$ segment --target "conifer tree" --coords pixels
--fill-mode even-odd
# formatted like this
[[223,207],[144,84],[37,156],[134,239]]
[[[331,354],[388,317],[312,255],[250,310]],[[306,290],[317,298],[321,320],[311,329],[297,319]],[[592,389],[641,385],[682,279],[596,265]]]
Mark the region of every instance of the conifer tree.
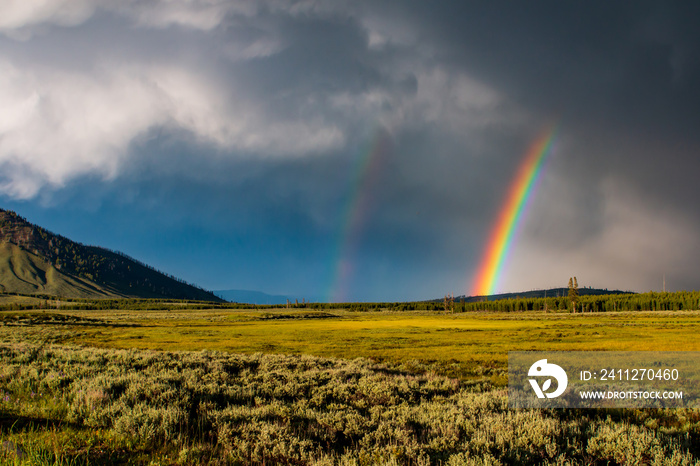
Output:
[[578,285],[576,277],[574,277],[569,279],[568,290],[568,296],[571,303],[573,307],[574,313],[576,310],[576,306],[579,299],[578,289]]

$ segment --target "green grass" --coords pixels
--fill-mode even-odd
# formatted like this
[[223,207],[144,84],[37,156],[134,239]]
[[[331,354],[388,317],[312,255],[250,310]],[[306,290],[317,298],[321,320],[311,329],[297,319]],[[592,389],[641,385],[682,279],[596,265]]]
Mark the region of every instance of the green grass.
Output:
[[525,313],[473,313],[451,314],[419,312],[401,312],[355,313],[335,310],[315,311],[275,310],[254,311],[220,310],[190,310],[141,312],[127,311],[68,311],[59,314],[75,318],[39,326],[40,319],[49,322],[53,312],[5,313],[7,323],[12,315],[36,316],[35,331],[54,334],[54,341],[105,348],[130,348],[168,350],[212,350],[237,353],[305,354],[350,359],[361,357],[398,364],[418,363],[432,366],[441,374],[462,377],[475,377],[504,372],[508,351],[539,350],[628,350],[632,351],[671,350],[700,351],[700,341],[687,337],[700,332],[700,313],[684,311],[583,314],[529,312]]
[[[504,391],[507,351],[526,350],[699,350],[700,311],[581,314],[529,312],[507,313],[352,312],[332,309],[197,310],[175,307],[164,311],[0,311],[0,446],[0,464],[441,464],[506,464],[520,462],[586,464],[696,464],[700,439],[699,410],[508,410]],[[12,450],[20,447],[22,459]]]
[[0,242],[0,285],[0,291],[8,291],[31,294],[44,294],[58,296],[93,297],[116,297],[116,294],[96,284],[77,277],[70,276],[58,270],[38,256],[12,243]]

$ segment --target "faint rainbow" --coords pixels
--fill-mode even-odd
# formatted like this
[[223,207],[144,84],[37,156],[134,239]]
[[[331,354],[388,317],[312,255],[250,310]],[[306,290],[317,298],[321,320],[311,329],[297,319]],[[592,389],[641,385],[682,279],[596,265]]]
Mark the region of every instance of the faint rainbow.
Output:
[[341,212],[340,231],[337,242],[332,255],[332,269],[331,282],[327,296],[327,302],[343,302],[348,300],[348,288],[352,279],[357,250],[357,244],[371,204],[371,195],[381,169],[381,162],[383,157],[390,148],[391,142],[387,129],[380,127],[375,130],[365,150],[360,151],[351,171],[350,186],[345,205]]
[[485,253],[480,263],[471,293],[474,297],[495,294],[504,269],[504,265],[516,238],[516,233],[541,174],[546,159],[551,150],[557,126],[552,125],[541,134],[530,147],[510,187],[504,204],[493,227]]

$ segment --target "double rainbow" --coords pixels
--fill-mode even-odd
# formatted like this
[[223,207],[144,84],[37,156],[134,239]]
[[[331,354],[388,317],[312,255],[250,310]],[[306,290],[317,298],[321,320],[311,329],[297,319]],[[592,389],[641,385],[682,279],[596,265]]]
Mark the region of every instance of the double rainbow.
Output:
[[368,217],[374,189],[380,179],[382,168],[383,160],[392,149],[392,142],[388,130],[383,127],[377,127],[366,149],[358,153],[351,171],[349,190],[345,207],[341,212],[341,230],[332,257],[333,271],[331,275],[331,282],[326,297],[327,302],[346,302],[349,298],[349,291],[354,273],[357,250],[357,246],[361,238],[362,231]]
[[516,238],[516,233],[539,180],[547,156],[551,151],[552,145],[556,131],[556,126],[552,125],[538,137],[526,153],[524,161],[519,168],[516,176],[508,191],[508,195],[490,235],[485,253],[480,263],[471,293],[472,296],[483,296],[495,294],[504,269],[505,264]]

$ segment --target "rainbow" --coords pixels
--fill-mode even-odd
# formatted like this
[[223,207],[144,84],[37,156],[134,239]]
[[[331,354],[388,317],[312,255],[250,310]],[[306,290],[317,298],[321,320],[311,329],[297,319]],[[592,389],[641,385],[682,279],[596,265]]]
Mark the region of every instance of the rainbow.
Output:
[[369,211],[373,189],[379,179],[384,158],[391,149],[391,139],[388,131],[384,127],[380,127],[375,130],[366,150],[360,151],[351,171],[349,191],[345,207],[341,212],[340,231],[336,245],[332,254],[332,265],[331,282],[326,297],[328,302],[343,302],[348,300],[348,289],[354,273],[354,265],[353,260],[356,256],[357,244],[360,240],[362,229]]
[[535,189],[547,156],[551,150],[557,126],[552,125],[539,136],[529,148],[513,182],[510,187],[504,205],[499,213],[490,235],[485,253],[478,269],[472,290],[472,296],[483,296],[495,294],[502,275],[505,263],[515,241],[516,233]]

